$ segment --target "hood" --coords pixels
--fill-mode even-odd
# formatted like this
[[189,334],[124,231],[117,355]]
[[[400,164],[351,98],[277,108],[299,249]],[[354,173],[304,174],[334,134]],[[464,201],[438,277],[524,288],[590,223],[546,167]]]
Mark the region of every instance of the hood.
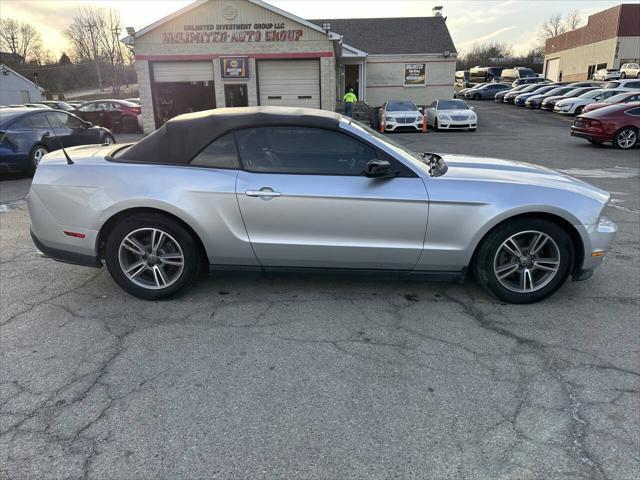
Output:
[[562,95],[553,95],[555,96],[550,96],[546,97],[544,101],[550,102],[551,101],[557,101],[561,99],[567,98],[571,98],[569,97],[565,97]]
[[472,180],[526,185],[557,189],[568,190],[591,198],[606,205],[610,197],[609,193],[583,181],[551,169],[527,163],[493,158],[482,158],[458,155],[442,155],[449,169],[443,178]]
[[422,116],[421,112],[416,110],[416,111],[409,110],[407,111],[385,111],[385,115],[391,117],[398,117],[402,118],[407,117],[411,117]]
[[439,114],[449,115],[462,116],[466,115],[469,116],[475,114],[472,110],[466,109],[449,109],[447,110],[437,110],[438,115]]

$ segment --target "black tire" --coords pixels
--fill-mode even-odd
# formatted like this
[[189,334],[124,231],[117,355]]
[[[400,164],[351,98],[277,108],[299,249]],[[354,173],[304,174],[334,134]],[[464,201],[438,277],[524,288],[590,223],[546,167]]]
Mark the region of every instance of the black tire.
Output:
[[[476,253],[471,268],[478,282],[485,290],[500,300],[510,303],[519,304],[533,303],[545,299],[557,291],[566,280],[569,275],[574,262],[574,247],[570,235],[559,225],[549,220],[536,218],[523,218],[503,223],[490,232],[482,241]],[[502,244],[510,237],[519,233],[529,231],[541,232],[549,236],[557,246],[560,257],[558,269],[553,277],[540,289],[527,293],[516,292],[507,288],[500,283],[494,269],[494,261]]]
[[475,132],[476,130],[476,128],[471,128],[470,127],[469,132]]
[[[196,240],[183,226],[176,221],[161,214],[149,213],[143,213],[130,216],[119,222],[111,232],[106,240],[105,258],[107,267],[113,279],[123,290],[136,297],[148,300],[154,300],[169,297],[176,294],[192,283],[199,273],[200,265],[199,249]],[[120,246],[124,239],[131,233],[137,230],[151,228],[160,230],[176,241],[182,251],[183,257],[183,268],[180,274],[176,275],[176,280],[167,287],[154,289],[138,285],[128,278],[124,272],[120,259]],[[142,273],[139,278],[142,278],[150,273]]]
[[626,73],[624,72],[622,72],[620,76],[621,79],[625,79],[626,77]]
[[439,131],[438,121],[437,117],[434,121],[434,125],[433,127],[435,131]]
[[[639,135],[638,130],[632,127],[623,127],[616,133],[613,139],[613,145],[615,148],[628,150],[633,148],[638,145],[638,137]],[[623,140],[624,135],[632,135],[634,139],[631,144],[625,144]]]
[[27,168],[27,173],[30,177],[34,175],[38,165],[39,161],[38,154],[44,152],[44,154],[49,152],[45,145],[41,144],[35,144],[32,148],[29,155],[29,162]]
[[581,115],[583,113],[584,107],[582,106],[578,107],[577,107],[575,111],[575,116]]
[[473,99],[476,100],[480,100],[480,94],[477,93],[473,95]]
[[105,134],[104,134],[101,140],[101,143],[104,144],[111,143],[109,144],[114,144],[117,142],[116,141],[113,135],[107,133]]

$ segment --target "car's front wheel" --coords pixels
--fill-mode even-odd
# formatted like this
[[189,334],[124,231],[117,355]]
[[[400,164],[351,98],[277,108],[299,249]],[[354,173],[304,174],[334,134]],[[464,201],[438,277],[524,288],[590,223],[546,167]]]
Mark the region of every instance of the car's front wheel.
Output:
[[619,130],[614,137],[613,142],[614,147],[622,149],[630,149],[634,147],[638,144],[638,131],[631,127],[626,127]]
[[539,301],[553,294],[566,280],[570,272],[574,259],[574,247],[569,234],[557,224],[545,219],[523,218],[502,224],[487,235],[477,251],[472,268],[478,281],[487,291],[499,299],[511,303],[524,304]]
[[190,233],[179,223],[161,214],[139,214],[127,218],[115,227],[108,236],[106,243],[105,257],[107,268],[117,284],[130,294],[140,298],[152,300],[170,296],[178,292],[190,284],[196,277],[199,271],[199,251],[196,242]]
[[111,145],[116,143],[115,139],[112,135],[108,134],[105,134],[102,138],[102,144],[105,145]]

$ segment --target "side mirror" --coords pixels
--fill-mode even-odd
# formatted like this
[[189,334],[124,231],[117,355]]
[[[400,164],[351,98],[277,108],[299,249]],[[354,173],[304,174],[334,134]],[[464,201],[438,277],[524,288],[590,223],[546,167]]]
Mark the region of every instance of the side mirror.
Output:
[[93,127],[93,123],[86,121],[84,122],[83,122],[85,130],[86,129]]
[[369,161],[366,166],[364,171],[364,175],[369,178],[393,178],[398,176],[399,172],[395,171],[391,168],[391,164],[387,160],[375,159]]

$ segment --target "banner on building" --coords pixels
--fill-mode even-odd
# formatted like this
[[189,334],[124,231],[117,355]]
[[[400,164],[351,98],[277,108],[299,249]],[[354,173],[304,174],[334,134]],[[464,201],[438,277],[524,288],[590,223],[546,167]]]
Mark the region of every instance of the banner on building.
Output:
[[404,66],[404,86],[426,86],[426,63],[405,63]]
[[221,67],[221,78],[241,78],[245,79],[249,78],[248,58],[244,57],[224,57],[220,59]]

